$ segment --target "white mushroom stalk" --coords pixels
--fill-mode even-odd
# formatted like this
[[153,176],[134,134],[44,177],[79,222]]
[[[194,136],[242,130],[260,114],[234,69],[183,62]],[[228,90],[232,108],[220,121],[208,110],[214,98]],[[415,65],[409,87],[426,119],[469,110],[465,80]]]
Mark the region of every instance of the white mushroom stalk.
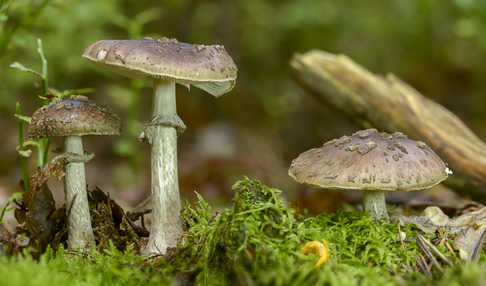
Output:
[[[85,249],[94,245],[95,241],[91,223],[87,193],[86,187],[85,168],[84,162],[68,162],[65,167],[65,177],[64,181],[67,210],[68,240],[68,247],[71,249]],[[82,139],[81,136],[68,136],[65,140],[65,152],[81,155],[84,155]]]
[[363,196],[363,202],[364,210],[372,216],[379,220],[389,221],[389,217],[387,211],[384,191],[364,191]]
[[152,147],[151,152],[151,181],[152,203],[152,221],[149,240],[144,252],[148,254],[161,253],[165,253],[167,248],[175,246],[182,232],[182,227],[179,216],[181,209],[178,182],[177,145],[177,127],[183,130],[184,126],[178,116],[176,108],[175,81],[160,79],[154,79],[154,88],[153,115],[151,122],[145,127],[145,135]]

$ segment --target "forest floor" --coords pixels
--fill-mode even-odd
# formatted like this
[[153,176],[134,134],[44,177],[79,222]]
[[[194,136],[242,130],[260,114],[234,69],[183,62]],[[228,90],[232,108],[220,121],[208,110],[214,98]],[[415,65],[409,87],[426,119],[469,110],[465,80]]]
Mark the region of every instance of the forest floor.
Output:
[[[0,257],[0,285],[142,285],[268,285],[484,285],[486,281],[486,255],[481,255],[477,263],[459,261],[453,253],[437,242],[441,239],[437,233],[424,233],[413,225],[399,227],[397,222],[379,223],[371,217],[352,209],[335,213],[314,216],[297,214],[282,201],[279,190],[265,186],[258,181],[245,178],[233,186],[235,193],[232,207],[217,212],[199,196],[199,202],[193,205],[186,204],[183,214],[185,231],[178,247],[164,257],[148,258],[138,255],[143,239],[135,239],[144,232],[123,223],[124,218],[111,220],[116,222],[101,224],[93,218],[95,231],[97,235],[98,248],[89,253],[77,253],[65,250],[62,243],[58,243],[56,251],[49,246],[41,255],[37,255],[28,247],[22,249],[18,255]],[[323,241],[329,246],[330,258],[319,267],[314,266],[320,257],[314,254],[302,254],[302,248],[308,241]],[[420,235],[436,245],[446,259],[453,262],[451,267],[438,258],[435,262],[427,257],[417,242]],[[92,206],[92,212],[100,214],[100,205]],[[421,267],[417,261],[423,259],[425,267]],[[110,209],[112,218],[118,215]],[[110,234],[101,237],[102,232]]]

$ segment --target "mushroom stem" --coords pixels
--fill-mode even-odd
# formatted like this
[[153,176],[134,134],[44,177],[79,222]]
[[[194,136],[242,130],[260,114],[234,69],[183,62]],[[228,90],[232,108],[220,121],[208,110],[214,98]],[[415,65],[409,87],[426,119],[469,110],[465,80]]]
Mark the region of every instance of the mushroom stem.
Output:
[[365,211],[369,213],[372,216],[379,220],[389,221],[389,217],[387,212],[384,191],[364,191],[363,198],[363,202]]
[[[178,180],[177,157],[177,131],[175,127],[161,124],[147,126],[145,133],[152,145],[151,156],[151,181],[152,203],[152,224],[148,243],[144,251],[147,254],[165,254],[168,248],[177,246],[177,241],[182,232],[182,228],[179,217],[181,208],[180,203]],[[154,86],[153,119],[161,117],[177,117],[175,90],[175,81],[160,79],[154,79]]]
[[[79,249],[83,250],[95,244],[94,236],[91,224],[86,186],[85,171],[85,165],[81,162],[71,162],[66,164],[65,171],[65,181],[64,179],[68,221],[68,247],[71,249]],[[82,140],[81,136],[68,136],[65,140],[65,152],[84,155]]]

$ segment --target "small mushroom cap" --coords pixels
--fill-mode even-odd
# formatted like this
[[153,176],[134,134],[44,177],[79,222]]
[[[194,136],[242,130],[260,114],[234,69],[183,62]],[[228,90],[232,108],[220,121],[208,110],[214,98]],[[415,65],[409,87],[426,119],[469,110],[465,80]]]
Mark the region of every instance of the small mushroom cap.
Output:
[[234,87],[237,74],[237,67],[222,45],[195,45],[179,42],[175,39],[169,39],[165,37],[157,40],[146,38],[139,40],[101,40],[92,44],[85,50],[83,57],[113,72],[132,78],[143,77],[166,78],[185,85],[191,84],[217,97],[229,91]]
[[96,104],[83,96],[76,96],[69,99],[57,101],[36,110],[32,116],[28,131],[28,136],[33,139],[57,136],[73,136],[96,135],[119,135],[121,127],[120,118],[105,107]]
[[346,136],[326,142],[322,147],[311,149],[299,155],[291,164],[288,174],[298,182],[323,188],[338,189],[372,190],[389,191],[409,191],[429,188],[446,179],[450,171],[435,152],[423,142],[408,139],[403,133],[397,132],[390,134],[383,132],[379,132],[375,129],[360,130],[351,136]]

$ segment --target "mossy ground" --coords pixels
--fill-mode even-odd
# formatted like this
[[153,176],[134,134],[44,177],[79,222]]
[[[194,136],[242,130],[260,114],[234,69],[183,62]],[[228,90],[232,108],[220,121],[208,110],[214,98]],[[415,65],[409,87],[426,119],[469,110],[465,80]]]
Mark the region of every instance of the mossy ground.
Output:
[[[415,256],[420,253],[414,238],[418,231],[412,227],[401,228],[407,234],[403,244],[399,239],[397,223],[377,223],[371,217],[352,211],[314,216],[296,216],[293,210],[285,206],[279,196],[280,191],[265,186],[254,180],[245,179],[235,184],[234,188],[236,192],[233,207],[216,214],[202,198],[193,206],[187,205],[184,212],[185,232],[180,246],[167,257],[153,260],[144,259],[129,249],[122,252],[111,246],[106,251],[87,254],[73,254],[61,248],[56,251],[49,250],[37,261],[27,256],[7,258],[0,258],[0,285],[164,285],[168,284],[227,285],[467,285],[481,285],[486,282],[486,259],[483,254],[478,264],[457,263],[454,267],[444,267],[444,273],[435,269],[431,277],[427,277],[422,273],[408,271],[415,268]],[[300,250],[308,240],[327,240],[331,251],[331,257],[321,268],[313,268],[318,257],[314,255],[304,256]]]

